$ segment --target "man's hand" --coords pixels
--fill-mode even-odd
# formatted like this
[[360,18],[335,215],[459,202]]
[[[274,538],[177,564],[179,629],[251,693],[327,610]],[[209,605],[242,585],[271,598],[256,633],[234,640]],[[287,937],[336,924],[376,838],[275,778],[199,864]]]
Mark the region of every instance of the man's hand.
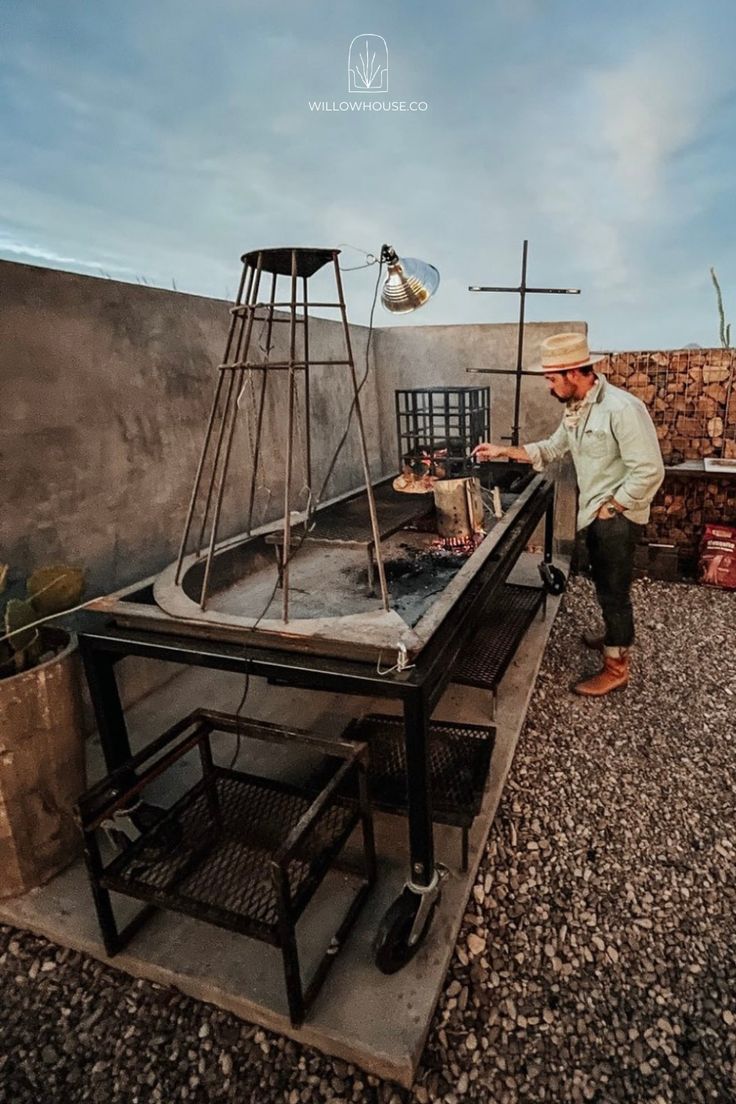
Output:
[[472,457],[481,462],[507,457],[507,451],[505,447],[491,444],[492,443],[484,442],[476,446],[471,453]]
[[607,520],[615,516],[611,511],[610,507],[612,507],[616,514],[624,514],[624,507],[613,498],[611,498],[604,502],[599,508],[596,514],[596,519]]

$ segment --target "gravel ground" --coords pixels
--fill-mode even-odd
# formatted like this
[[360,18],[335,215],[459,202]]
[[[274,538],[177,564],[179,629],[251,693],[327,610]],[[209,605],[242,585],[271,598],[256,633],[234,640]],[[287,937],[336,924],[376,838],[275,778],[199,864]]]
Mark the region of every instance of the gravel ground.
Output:
[[734,887],[736,776],[736,597],[719,591],[643,581],[635,584],[639,637],[632,688],[596,703],[571,696],[567,683],[596,663],[578,644],[579,628],[594,621],[593,591],[585,580],[575,579],[554,627],[511,774],[478,876],[414,1089],[408,1092],[166,989],[135,980],[27,934],[0,927],[0,997],[3,1006],[0,1063],[0,1100],[45,1102],[227,1101],[290,1104],[314,1102],[489,1102],[719,1102],[736,1101],[736,891]]

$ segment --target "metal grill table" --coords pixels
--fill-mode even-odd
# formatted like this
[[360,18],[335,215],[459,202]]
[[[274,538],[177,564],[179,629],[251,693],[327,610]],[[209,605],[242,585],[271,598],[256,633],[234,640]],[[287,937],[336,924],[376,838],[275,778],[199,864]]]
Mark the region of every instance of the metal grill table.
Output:
[[[433,822],[462,827],[462,871],[467,870],[468,852],[468,830],[480,810],[495,739],[495,728],[464,723],[431,721],[428,730],[429,781]],[[407,814],[409,798],[403,722],[401,718],[373,714],[354,721],[349,725],[344,734],[345,740],[356,740],[367,743],[371,752],[369,772],[372,806],[389,812]]]
[[479,688],[495,691],[517,649],[522,638],[544,601],[545,592],[543,588],[521,586],[507,583],[498,591],[486,612],[483,625],[465,646],[458,658],[452,674],[452,681]]
[[[282,950],[291,1022],[300,1025],[376,877],[373,833],[365,779],[367,752],[365,745],[322,740],[308,734],[199,709],[169,730],[144,751],[85,794],[79,804],[87,864],[106,950],[111,956],[123,947],[155,908],[171,909],[269,943]],[[364,874],[346,914],[305,991],[302,986],[294,926],[358,823],[362,823]],[[219,730],[270,742],[296,741],[311,748],[333,765],[327,782],[317,793],[284,782],[214,765],[209,740]],[[104,863],[95,833],[100,827],[113,833],[124,819],[129,825],[131,804],[147,785],[179,763],[191,752],[198,752],[202,775],[113,859]],[[110,891],[136,898],[148,904],[128,926],[119,932],[111,907]],[[126,786],[132,771],[136,771],[136,783]]]
[[[434,858],[428,739],[432,711],[450,682],[457,658],[479,626],[488,622],[487,612],[541,519],[545,518],[544,563],[552,562],[553,487],[545,478],[533,474],[531,481],[475,554],[479,567],[453,594],[450,602],[426,614],[427,636],[410,667],[381,673],[374,660],[367,662],[351,653],[339,658],[310,650],[310,639],[287,642],[287,650],[270,647],[258,636],[246,645],[219,630],[176,620],[156,609],[152,593],[144,587],[133,588],[127,598],[80,616],[80,647],[103,751],[110,771],[129,761],[130,751],[125,715],[116,678],[116,664],[125,657],[132,656],[261,677],[283,686],[394,701],[401,708],[408,791],[409,870],[405,889],[388,911],[396,926],[382,926],[375,956],[381,969],[380,949],[389,950],[394,969],[406,963],[417,950],[430,924],[421,925],[417,919],[429,914],[424,902],[437,900],[437,873]],[[110,613],[118,618],[126,604],[135,612],[136,624],[110,624]],[[423,930],[418,939],[409,937],[413,927]]]

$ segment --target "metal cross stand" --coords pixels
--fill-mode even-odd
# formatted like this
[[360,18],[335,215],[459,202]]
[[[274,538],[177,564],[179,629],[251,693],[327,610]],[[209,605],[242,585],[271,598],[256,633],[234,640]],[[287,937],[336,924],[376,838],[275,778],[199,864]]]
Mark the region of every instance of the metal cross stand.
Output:
[[527,294],[580,294],[580,289],[560,288],[545,288],[529,287],[526,282],[527,270],[528,240],[524,240],[523,245],[521,277],[520,284],[514,287],[496,286],[469,286],[468,290],[476,292],[494,292],[517,293],[520,297],[520,302],[516,369],[505,369],[493,368],[472,370],[488,374],[512,374],[516,376],[516,381],[513,422],[511,436],[502,438],[510,441],[513,446],[519,446],[519,426],[521,383],[522,375],[534,373],[523,372],[522,367],[524,331],[525,299]]

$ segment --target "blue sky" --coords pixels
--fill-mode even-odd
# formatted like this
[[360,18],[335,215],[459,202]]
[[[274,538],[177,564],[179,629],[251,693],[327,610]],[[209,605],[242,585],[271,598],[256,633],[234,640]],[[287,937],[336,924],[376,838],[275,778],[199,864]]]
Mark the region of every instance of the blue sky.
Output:
[[[226,298],[237,286],[240,253],[259,246],[352,244],[376,252],[384,240],[439,267],[443,281],[432,303],[402,324],[515,320],[517,298],[467,293],[468,283],[514,284],[518,278],[522,238],[530,238],[530,282],[540,286],[578,286],[582,296],[529,299],[527,319],[585,318],[595,348],[634,349],[718,343],[717,315],[708,266],[718,269],[729,316],[736,320],[736,68],[732,62],[736,25],[733,1],[584,3],[574,0],[490,0],[486,2],[287,0],[275,5],[236,0],[84,0],[5,0],[2,7],[0,54],[0,257]],[[347,100],[348,43],[366,31],[384,36],[389,50],[389,100],[426,100],[425,112],[310,112],[307,102]],[[370,269],[345,275],[349,317],[366,322],[375,274]],[[344,265],[360,264],[360,254],[346,250]]]

